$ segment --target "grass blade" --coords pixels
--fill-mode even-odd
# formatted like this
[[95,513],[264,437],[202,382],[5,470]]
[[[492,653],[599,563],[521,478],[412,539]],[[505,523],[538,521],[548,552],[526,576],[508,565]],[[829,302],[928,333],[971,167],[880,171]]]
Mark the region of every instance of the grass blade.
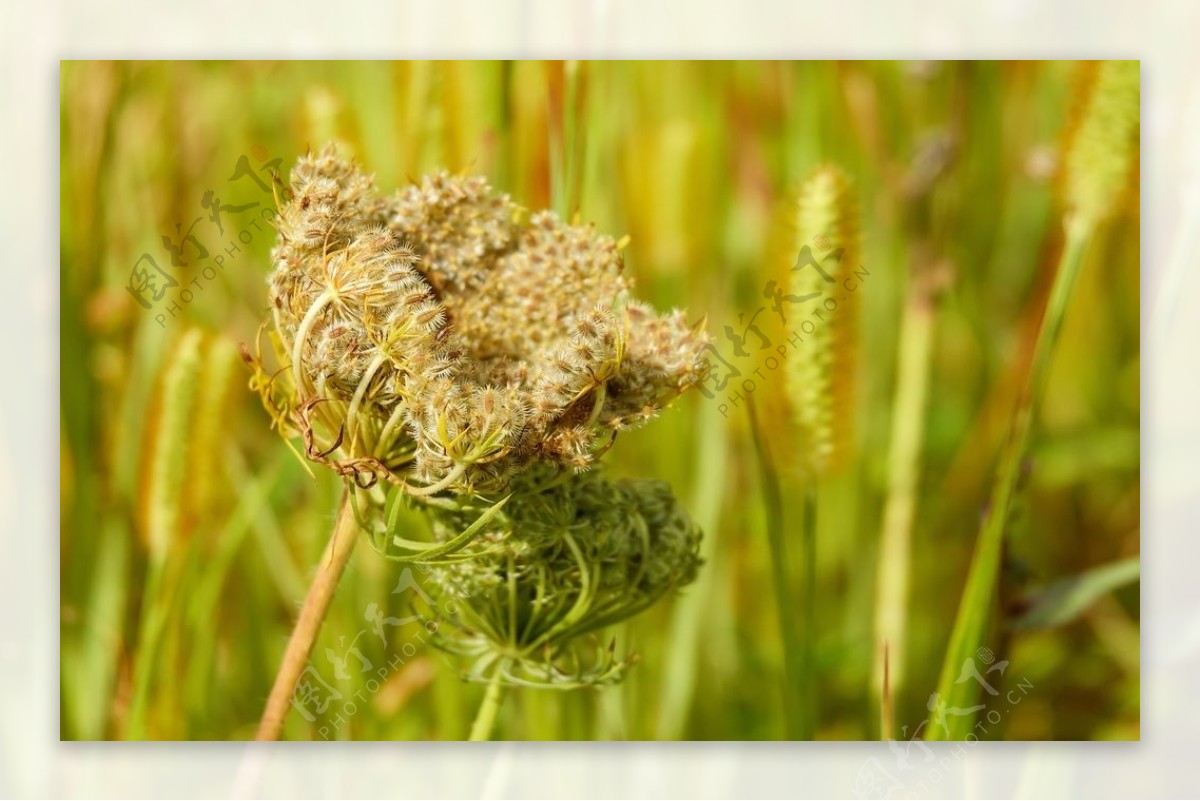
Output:
[[930,727],[927,740],[962,739],[972,730],[975,714],[944,715],[946,708],[971,709],[978,686],[960,680],[962,669],[986,643],[985,638],[997,592],[1004,534],[1037,402],[1042,393],[1050,360],[1071,291],[1076,279],[1091,232],[1091,225],[1077,220],[1068,224],[1066,241],[1012,425],[1000,460],[987,514],[980,533],[942,667],[934,705],[934,716],[945,721],[944,728]]
[[1077,575],[1060,579],[1030,593],[1023,599],[1026,610],[1015,622],[1016,628],[1024,630],[1060,626],[1075,620],[1101,598],[1113,591],[1140,579],[1140,556],[1123,560],[1094,568]]
[[778,478],[771,459],[752,400],[747,398],[746,405],[754,448],[759,464],[767,533],[771,555],[771,564],[777,614],[783,657],[783,688],[785,733],[788,740],[802,739],[799,722],[801,713],[796,684],[802,678],[797,662],[801,649],[794,608],[793,593],[789,578],[789,560],[783,533],[783,505]]

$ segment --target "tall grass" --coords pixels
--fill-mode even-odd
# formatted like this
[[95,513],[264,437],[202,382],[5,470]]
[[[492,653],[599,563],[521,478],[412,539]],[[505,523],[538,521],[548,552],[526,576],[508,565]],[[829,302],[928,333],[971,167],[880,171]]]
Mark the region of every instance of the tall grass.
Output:
[[948,724],[930,729],[928,739],[962,739],[972,732],[974,715],[964,712],[948,717],[946,710],[975,710],[971,703],[979,689],[965,680],[978,652],[987,646],[985,637],[988,618],[994,607],[1004,542],[1037,407],[1045,391],[1051,359],[1087,249],[1099,223],[1117,206],[1136,167],[1139,87],[1136,62],[1108,62],[1097,67],[1077,100],[1077,119],[1064,147],[1064,243],[1007,438],[997,464],[995,480],[938,683],[937,712]]

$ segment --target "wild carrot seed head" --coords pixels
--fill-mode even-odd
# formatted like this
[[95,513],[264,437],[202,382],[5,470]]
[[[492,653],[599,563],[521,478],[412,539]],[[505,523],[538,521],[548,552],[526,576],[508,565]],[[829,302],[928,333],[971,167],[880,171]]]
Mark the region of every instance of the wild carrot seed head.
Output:
[[[662,317],[647,306],[632,302],[618,243],[589,226],[566,224],[551,212],[527,213],[481,178],[435,174],[385,200],[374,193],[373,182],[329,148],[301,159],[292,174],[293,198],[281,208],[270,293],[276,332],[293,388],[284,405],[296,411],[315,399],[319,405],[292,427],[320,440],[317,451],[338,442],[346,459],[372,458],[389,465],[410,454],[405,480],[472,491],[496,490],[536,460],[585,469],[611,438],[611,431],[648,420],[701,377],[696,368],[706,335],[689,327],[680,311]],[[494,411],[480,414],[481,401]]]

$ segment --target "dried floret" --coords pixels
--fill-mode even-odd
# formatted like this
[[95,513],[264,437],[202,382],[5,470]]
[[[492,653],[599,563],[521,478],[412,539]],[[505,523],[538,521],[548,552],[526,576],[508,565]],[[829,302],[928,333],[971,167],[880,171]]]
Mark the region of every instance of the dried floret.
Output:
[[369,482],[382,477],[426,491],[498,491],[523,470],[542,461],[567,469],[587,469],[610,442],[614,430],[645,422],[701,378],[696,368],[707,338],[676,312],[664,317],[631,299],[618,243],[589,226],[565,223],[550,211],[529,215],[481,178],[435,174],[385,200],[375,193],[372,180],[328,149],[300,160],[292,174],[292,199],[280,210],[280,238],[270,283],[275,335],[290,386],[273,383],[268,399],[287,429],[313,442],[309,455],[344,472],[349,464],[371,466]]

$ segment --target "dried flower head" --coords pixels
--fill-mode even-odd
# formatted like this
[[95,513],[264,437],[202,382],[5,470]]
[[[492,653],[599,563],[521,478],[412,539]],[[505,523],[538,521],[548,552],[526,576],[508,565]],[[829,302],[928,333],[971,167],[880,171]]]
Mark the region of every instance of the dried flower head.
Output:
[[[438,643],[448,650],[473,659],[467,677],[481,681],[498,673],[505,683],[567,688],[618,681],[629,661],[616,659],[613,646],[589,635],[642,611],[665,595],[693,581],[699,566],[700,532],[662,481],[612,481],[593,471],[575,475],[544,490],[517,490],[504,510],[492,519],[485,533],[464,550],[456,564],[435,568],[432,573],[438,592],[448,601],[439,608],[458,610],[438,630]],[[442,539],[453,537],[471,521],[471,514],[436,510],[433,527]]]
[[385,200],[376,194],[371,180],[329,148],[301,159],[292,173],[292,198],[281,208],[270,293],[277,350],[288,368],[270,379],[260,370],[257,383],[278,424],[290,435],[303,435],[309,459],[326,463],[367,486],[382,478],[418,486],[413,492],[430,494],[443,490],[488,492],[500,490],[520,471],[537,462],[573,469],[588,468],[618,430],[647,421],[700,378],[696,365],[706,339],[677,311],[665,316],[631,300],[618,244],[589,226],[564,223],[550,211],[530,215],[479,177],[431,176]]

